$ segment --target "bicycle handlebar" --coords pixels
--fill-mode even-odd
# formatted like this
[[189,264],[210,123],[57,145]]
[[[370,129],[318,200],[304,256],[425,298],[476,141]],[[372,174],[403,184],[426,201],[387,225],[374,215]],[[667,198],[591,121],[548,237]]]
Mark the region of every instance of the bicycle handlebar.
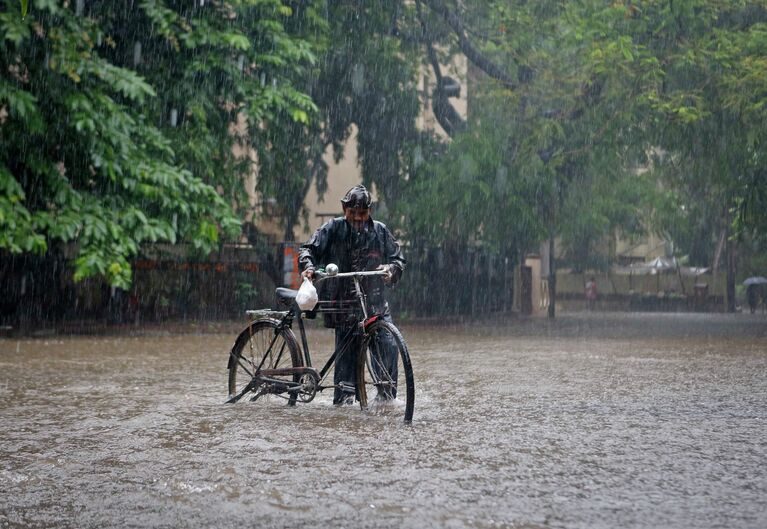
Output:
[[380,270],[363,271],[339,273],[331,275],[321,269],[313,271],[317,281],[328,279],[337,278],[362,277],[365,276],[382,276],[391,274],[390,270],[388,268]]

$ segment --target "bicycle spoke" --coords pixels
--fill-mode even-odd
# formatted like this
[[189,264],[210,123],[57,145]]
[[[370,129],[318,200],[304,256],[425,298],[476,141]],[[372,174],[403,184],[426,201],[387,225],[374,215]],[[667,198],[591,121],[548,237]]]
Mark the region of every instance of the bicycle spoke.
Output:
[[249,363],[251,367],[254,367],[255,365],[252,361],[239,355],[234,355],[237,360],[238,365],[241,367],[244,372],[252,378],[253,377],[253,373],[246,366],[242,364],[242,360]]
[[[278,367],[280,360],[281,359],[285,349],[286,345],[287,344],[283,341],[276,359],[272,364],[271,362],[269,367],[274,368]],[[271,356],[271,352],[270,350],[270,354]]]
[[246,393],[252,390],[255,385],[254,380],[250,380],[252,381],[246,385],[238,394],[230,398],[225,402],[230,403],[235,403],[241,399]]
[[390,373],[388,372],[388,368],[381,362],[377,355],[371,351],[368,357],[368,368],[371,373],[374,373],[379,377],[371,383],[377,388],[384,386],[393,387],[396,389],[396,381],[393,380]]

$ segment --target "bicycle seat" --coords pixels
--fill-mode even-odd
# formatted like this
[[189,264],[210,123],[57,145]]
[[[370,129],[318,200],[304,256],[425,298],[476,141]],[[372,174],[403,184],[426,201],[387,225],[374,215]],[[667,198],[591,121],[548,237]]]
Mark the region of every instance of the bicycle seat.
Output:
[[283,303],[288,305],[292,303],[295,299],[298,291],[291,289],[282,287],[278,287],[275,292],[279,301]]

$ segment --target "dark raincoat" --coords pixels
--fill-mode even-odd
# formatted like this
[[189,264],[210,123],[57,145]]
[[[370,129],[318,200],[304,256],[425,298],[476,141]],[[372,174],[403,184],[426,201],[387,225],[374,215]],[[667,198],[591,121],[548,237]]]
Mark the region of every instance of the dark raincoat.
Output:
[[[389,229],[382,223],[371,219],[367,222],[364,230],[359,232],[353,229],[344,217],[337,217],[327,222],[316,231],[306,244],[301,246],[299,257],[299,265],[301,270],[322,268],[331,263],[338,264],[338,272],[365,271],[374,270],[381,265],[391,265],[392,283],[396,283],[402,275],[406,262],[401,252],[399,244]],[[372,313],[389,316],[389,308],[384,296],[384,282],[380,276],[365,278],[362,283]],[[354,300],[354,289],[352,280],[323,280],[319,294],[321,300],[343,301]],[[329,327],[343,326],[347,322],[345,317],[326,315],[325,324]]]

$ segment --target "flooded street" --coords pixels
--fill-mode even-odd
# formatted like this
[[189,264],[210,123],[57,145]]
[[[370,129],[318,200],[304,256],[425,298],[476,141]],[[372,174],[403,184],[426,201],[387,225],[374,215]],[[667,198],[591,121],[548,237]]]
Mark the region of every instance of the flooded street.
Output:
[[[327,390],[311,403],[289,408],[278,398],[226,405],[226,358],[238,330],[237,326],[217,333],[145,333],[140,336],[50,337],[0,340],[0,527],[318,527],[711,528],[765,528],[767,521],[767,321],[762,315],[629,314],[564,314],[554,325],[543,319],[442,327],[404,326],[417,381],[413,426],[351,407],[333,407]],[[320,366],[330,342],[329,332],[317,329],[310,333],[315,365]]]

